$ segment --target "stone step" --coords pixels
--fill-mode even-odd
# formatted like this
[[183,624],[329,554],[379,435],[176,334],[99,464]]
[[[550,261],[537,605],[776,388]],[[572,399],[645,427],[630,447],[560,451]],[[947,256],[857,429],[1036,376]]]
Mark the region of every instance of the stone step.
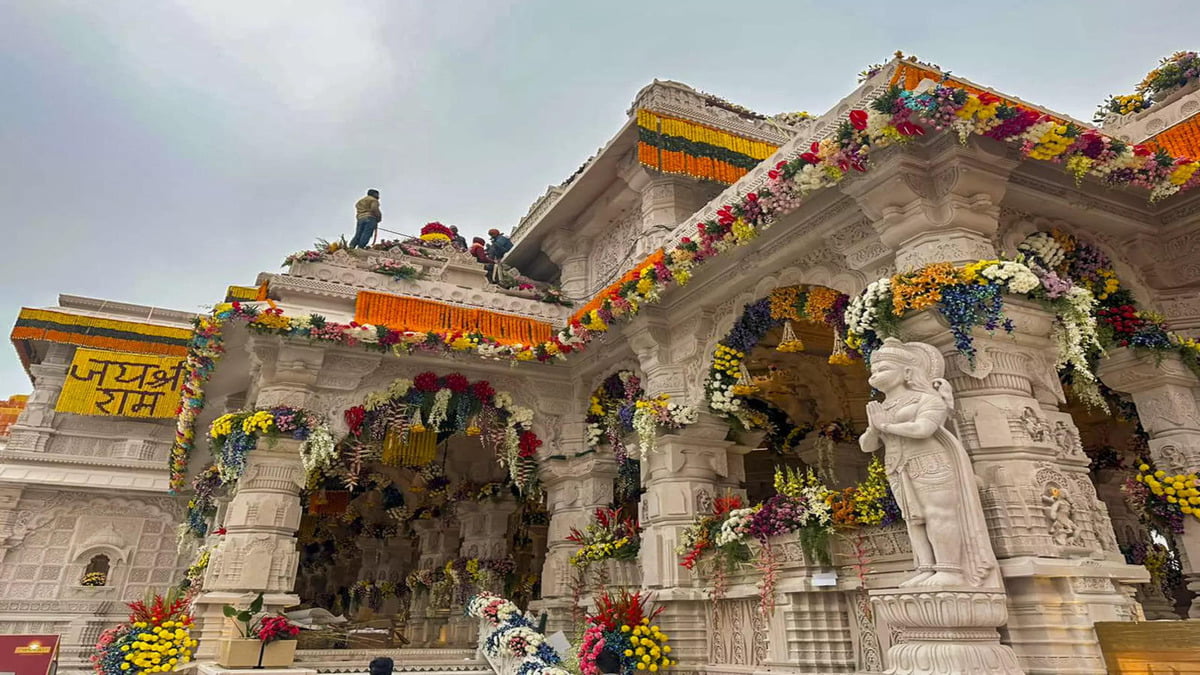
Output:
[[321,673],[367,674],[367,664],[373,659],[379,657],[390,657],[395,663],[395,672],[426,673],[430,675],[495,675],[486,661],[482,660],[474,649],[351,649],[297,650],[295,667],[315,670]]

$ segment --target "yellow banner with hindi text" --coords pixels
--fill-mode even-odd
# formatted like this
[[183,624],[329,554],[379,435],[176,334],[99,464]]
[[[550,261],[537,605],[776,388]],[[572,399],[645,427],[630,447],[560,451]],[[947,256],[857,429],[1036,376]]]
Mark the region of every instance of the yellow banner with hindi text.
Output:
[[155,418],[171,418],[176,416],[181,396],[180,392],[185,359],[178,357],[134,354],[94,349],[77,348],[56,406],[55,411],[85,415]]

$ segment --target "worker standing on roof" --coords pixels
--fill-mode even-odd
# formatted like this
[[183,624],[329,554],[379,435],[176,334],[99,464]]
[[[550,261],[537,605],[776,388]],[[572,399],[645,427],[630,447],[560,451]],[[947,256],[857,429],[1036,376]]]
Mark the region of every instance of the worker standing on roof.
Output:
[[356,216],[356,232],[349,245],[350,248],[366,248],[373,240],[377,226],[382,220],[379,202],[379,191],[371,188],[364,197],[357,201],[355,206]]
[[492,283],[497,283],[499,276],[499,264],[507,253],[512,249],[513,245],[510,239],[498,230],[493,228],[487,232],[492,242],[488,245],[486,253],[493,263],[487,267],[488,280]]

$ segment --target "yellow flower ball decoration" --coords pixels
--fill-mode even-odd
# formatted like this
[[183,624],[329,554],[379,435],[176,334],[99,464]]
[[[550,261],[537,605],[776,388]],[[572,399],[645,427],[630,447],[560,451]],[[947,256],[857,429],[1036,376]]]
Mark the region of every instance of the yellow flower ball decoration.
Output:
[[152,627],[143,622],[134,624],[134,628],[141,631],[131,645],[126,645],[124,660],[120,668],[132,675],[140,675],[144,673],[164,673],[173,671],[179,666],[191,661],[192,651],[197,645],[197,641],[191,638],[186,626],[182,622],[166,621],[160,625]]
[[667,635],[661,631],[657,625],[650,624],[648,619],[643,619],[641,624],[631,627],[622,625],[622,632],[630,634],[629,640],[632,647],[624,651],[625,656],[635,659],[635,666],[638,671],[658,672],[677,665],[678,661],[670,659],[672,649],[667,643],[669,639]]
[[247,434],[262,433],[270,433],[274,427],[274,417],[269,411],[258,411],[243,420],[242,425],[242,431]]
[[1169,475],[1163,470],[1151,471],[1151,466],[1143,463],[1138,467],[1139,473],[1135,476],[1136,481],[1145,485],[1154,496],[1171,504],[1177,505],[1183,514],[1192,516],[1200,521],[1200,477],[1197,473]]

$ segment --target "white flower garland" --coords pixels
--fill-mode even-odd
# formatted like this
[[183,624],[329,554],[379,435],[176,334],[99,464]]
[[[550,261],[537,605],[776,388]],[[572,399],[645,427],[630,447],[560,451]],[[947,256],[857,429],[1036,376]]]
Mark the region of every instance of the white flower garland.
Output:
[[1056,239],[1050,234],[1043,232],[1038,232],[1029,236],[1018,245],[1017,250],[1032,257],[1039,263],[1048,270],[1052,270],[1062,263],[1066,254]]
[[308,474],[328,468],[337,459],[336,444],[332,434],[326,425],[321,425],[310,431],[308,438],[300,447],[300,451],[303,467]]
[[860,336],[873,329],[877,322],[877,316],[876,307],[880,301],[891,296],[892,292],[890,278],[885,277],[869,284],[865,290],[849,302],[845,314],[845,319],[848,331],[853,334]]
[[448,406],[452,396],[452,392],[447,388],[441,388],[434,394],[434,401],[426,420],[426,426],[435,431],[440,429],[447,416]]

